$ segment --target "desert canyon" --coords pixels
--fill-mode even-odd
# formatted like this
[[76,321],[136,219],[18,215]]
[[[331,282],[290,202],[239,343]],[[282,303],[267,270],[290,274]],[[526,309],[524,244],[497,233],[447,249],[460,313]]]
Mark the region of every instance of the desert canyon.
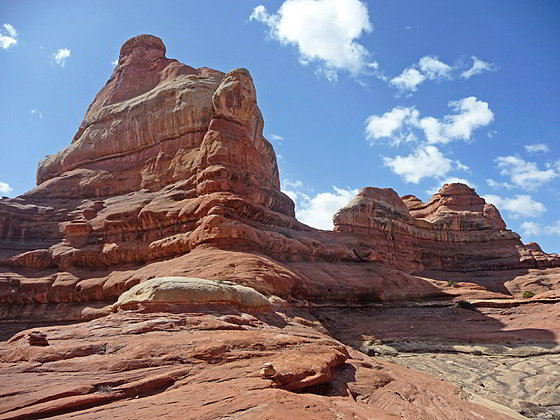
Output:
[[[194,68],[167,57],[164,43],[153,35],[139,35],[123,43],[114,73],[93,100],[69,147],[39,162],[36,188],[18,197],[0,199],[0,419],[76,418],[81,419],[135,419],[143,417],[209,419],[399,419],[442,420],[560,418],[560,255],[544,253],[537,243],[523,244],[518,234],[508,229],[498,210],[465,184],[445,184],[428,202],[384,188],[366,187],[334,216],[334,231],[316,230],[296,220],[293,201],[281,191],[275,151],[263,134],[264,121],[257,104],[255,87],[248,69],[235,69],[226,73],[208,68]],[[273,374],[261,375],[265,362],[273,365]]]

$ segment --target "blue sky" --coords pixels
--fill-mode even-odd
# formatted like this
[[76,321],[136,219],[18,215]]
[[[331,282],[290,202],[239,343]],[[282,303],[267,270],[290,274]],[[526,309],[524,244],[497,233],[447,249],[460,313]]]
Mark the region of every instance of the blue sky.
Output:
[[208,66],[225,71],[241,66],[251,70],[265,122],[265,133],[277,152],[283,188],[296,202],[298,219],[317,227],[329,228],[331,214],[363,186],[392,187],[401,195],[412,193],[425,200],[446,181],[464,179],[489,201],[496,203],[510,228],[520,233],[525,242],[537,240],[547,252],[560,252],[560,24],[560,2],[537,0],[454,1],[264,0],[179,1],[153,2],[136,0],[115,2],[89,1],[0,1],[0,146],[0,193],[13,197],[34,187],[37,161],[68,146],[90,102],[110,76],[122,42],[142,32],[159,36],[167,46],[167,56],[196,67]]

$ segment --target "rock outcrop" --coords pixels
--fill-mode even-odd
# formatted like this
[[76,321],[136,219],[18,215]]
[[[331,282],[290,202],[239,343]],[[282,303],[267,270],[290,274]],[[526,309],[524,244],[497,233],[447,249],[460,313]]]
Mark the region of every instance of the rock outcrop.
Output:
[[179,305],[184,304],[227,304],[237,306],[254,308],[270,306],[270,302],[263,295],[251,288],[228,282],[220,282],[203,279],[180,277],[162,277],[148,280],[133,287],[122,294],[114,305],[114,309],[136,307],[156,304],[159,308],[163,304]]
[[[43,328],[49,337],[50,347],[37,347],[27,344],[24,331],[0,345],[0,420],[54,417],[87,419],[102,418],[135,419],[141,417],[208,420],[220,418],[263,419],[368,419],[470,420],[474,418],[493,420],[509,420],[511,416],[466,400],[456,386],[437,378],[378,359],[371,358],[332,338],[322,329],[318,320],[304,311],[291,310],[265,314],[242,313],[227,308],[177,313],[149,313],[121,312],[87,323]],[[259,372],[265,361],[274,364],[275,375],[264,379]]]
[[[410,270],[416,271],[433,270],[460,271],[495,270],[505,270],[524,267],[519,254],[527,249],[520,241],[519,235],[507,229],[505,224],[498,210],[476,194],[475,190],[463,184],[445,184],[440,191],[432,196],[428,203],[424,203],[416,197],[408,195],[401,199],[392,189],[365,188],[345,207],[337,212],[334,218],[335,231],[359,233],[384,246],[380,247],[382,254],[372,253],[363,257],[368,260],[379,260],[399,265],[403,259],[410,264]],[[538,261],[523,260],[529,268],[538,267]]]
[[[499,348],[512,357],[558,353],[558,300],[560,296],[560,256],[543,252],[537,244],[523,244],[517,234],[508,230],[497,208],[485,202],[473,189],[461,184],[447,184],[426,203],[413,196],[400,197],[391,189],[365,188],[335,216],[333,232],[314,229],[295,220],[294,203],[281,191],[274,147],[263,136],[263,118],[257,105],[255,87],[247,69],[235,69],[226,74],[206,67],[197,69],[166,57],[163,41],[151,35],[140,35],[124,43],[113,75],[93,100],[69,147],[39,162],[36,188],[18,197],[0,201],[0,420],[57,416],[135,418],[152,415],[161,418],[336,418],[448,420],[523,418],[515,404],[538,404],[512,386],[510,398],[501,398],[493,386],[485,394],[492,402],[465,392],[448,382],[369,356],[411,351],[411,343],[380,342],[401,338],[415,342],[427,337],[427,351],[481,351],[502,340],[513,341],[523,349]],[[548,361],[535,370],[530,359],[524,379],[557,363]],[[548,407],[557,402],[554,387],[546,385]],[[533,308],[538,318],[516,308],[522,306]],[[260,374],[265,362],[275,367]],[[438,363],[421,364],[439,370]],[[63,321],[77,325],[52,326]]]
[[449,295],[439,284],[414,275],[436,270],[466,272],[491,270],[498,276],[512,270],[542,269],[560,265],[559,257],[522,245],[517,234],[506,229],[498,211],[465,185],[447,185],[426,204],[411,196],[399,198],[394,191],[367,188],[335,216],[335,232],[317,231],[296,221],[293,202],[280,191],[276,158],[272,146],[262,135],[263,119],[256,103],[256,92],[249,71],[240,68],[226,73],[206,68],[197,69],[165,57],[165,47],[159,38],[143,34],[124,43],[113,75],[94,99],[69,147],[46,158],[38,165],[36,188],[17,198],[0,200],[0,302],[12,304],[115,301],[122,292],[151,277],[180,275],[232,281],[251,287],[266,295],[276,295],[284,299],[378,301]]

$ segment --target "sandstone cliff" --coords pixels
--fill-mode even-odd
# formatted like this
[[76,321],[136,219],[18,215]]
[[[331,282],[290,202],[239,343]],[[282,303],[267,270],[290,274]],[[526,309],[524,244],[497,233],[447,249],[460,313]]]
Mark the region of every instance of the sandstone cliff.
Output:
[[[60,416],[137,418],[141,416],[208,418],[340,418],[495,419],[524,418],[511,409],[545,394],[550,407],[560,399],[552,384],[555,361],[531,365],[522,373],[529,384],[522,396],[516,387],[506,399],[503,382],[484,391],[493,403],[442,380],[368,356],[396,350],[379,340],[407,339],[400,349],[423,345],[421,352],[453,351],[457,346],[469,354],[507,340],[496,352],[517,357],[560,353],[557,303],[560,287],[560,256],[543,252],[537,244],[522,244],[518,235],[507,229],[499,211],[462,183],[446,185],[426,203],[413,196],[400,197],[392,189],[365,188],[335,216],[333,232],[314,229],[295,220],[293,202],[281,192],[275,152],[263,135],[263,119],[256,102],[255,86],[247,69],[236,69],[226,73],[206,68],[196,69],[166,57],[163,41],[151,35],[139,35],[123,44],[116,69],[89,107],[69,147],[39,162],[36,188],[14,199],[0,199],[0,340],[39,322],[40,331],[22,331],[0,345],[0,419]],[[258,373],[265,360],[276,366],[276,376],[261,378]],[[44,322],[85,321],[75,326],[44,326]],[[527,290],[536,296],[521,300]]]
[[280,191],[275,152],[263,135],[263,119],[257,105],[255,88],[248,70],[238,69],[225,73],[206,68],[196,69],[165,57],[165,47],[159,38],[142,34],[126,42],[121,49],[118,65],[87,111],[69,147],[39,162],[36,188],[17,198],[0,200],[0,302],[68,302],[115,300],[123,291],[154,275],[187,275],[235,281],[252,286],[265,294],[319,300],[382,300],[445,295],[439,287],[410,275],[431,270],[463,271],[534,269],[558,266],[559,258],[522,244],[517,234],[506,229],[497,209],[487,204],[470,188],[458,184],[446,186],[427,203],[407,195],[401,200],[392,190],[365,189],[335,216],[335,232],[316,231],[294,220],[294,203]]

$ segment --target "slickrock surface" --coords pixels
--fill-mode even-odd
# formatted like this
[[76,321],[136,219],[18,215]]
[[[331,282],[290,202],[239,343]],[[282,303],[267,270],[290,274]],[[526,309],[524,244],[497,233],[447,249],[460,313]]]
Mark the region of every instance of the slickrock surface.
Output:
[[[362,354],[328,336],[318,321],[306,312],[288,311],[241,313],[232,308],[216,307],[175,313],[150,313],[120,312],[98,320],[72,326],[43,328],[51,345],[47,347],[30,347],[25,341],[23,332],[0,345],[0,420],[49,417],[90,419],[99,418],[137,419],[143,417],[209,419],[225,418],[280,419],[294,418],[311,419],[424,419],[428,420],[453,419],[469,420],[475,418],[502,420],[513,418],[461,398],[459,389],[445,381]],[[261,379],[260,370],[265,361],[272,363],[277,372],[272,379]]]
[[[294,203],[281,191],[274,149],[262,134],[264,124],[250,72],[241,68],[225,73],[207,68],[194,68],[166,57],[163,41],[151,35],[140,35],[124,43],[113,75],[96,96],[68,147],[40,161],[36,188],[18,197],[0,200],[0,348],[0,419],[65,417],[98,418],[137,418],[144,415],[162,418],[238,418],[491,419],[520,418],[519,410],[531,416],[549,416],[558,407],[557,376],[546,373],[557,366],[560,284],[560,255],[544,253],[536,243],[524,245],[516,233],[508,230],[497,209],[464,184],[447,184],[426,203],[413,196],[400,197],[394,190],[367,187],[334,216],[335,231],[316,230],[295,220]],[[455,361],[468,374],[422,355],[440,351],[465,354],[456,357],[525,357],[524,363],[483,359],[478,368],[469,358]],[[483,370],[508,371],[500,366],[515,366],[521,386],[485,379]],[[395,361],[435,374],[449,374],[448,382],[373,357],[385,357],[396,353]],[[259,373],[265,362],[272,363],[277,373],[273,380],[261,378]],[[465,384],[473,379],[486,383],[484,392]]]
[[508,407],[531,418],[556,418],[560,412],[560,302],[541,303],[524,301],[508,307],[494,307],[494,302],[478,302],[474,304],[429,306],[411,305],[398,307],[341,309],[319,308],[312,311],[332,335],[344,343],[369,354],[425,372],[455,384],[461,388],[467,398],[474,402],[481,397]]

